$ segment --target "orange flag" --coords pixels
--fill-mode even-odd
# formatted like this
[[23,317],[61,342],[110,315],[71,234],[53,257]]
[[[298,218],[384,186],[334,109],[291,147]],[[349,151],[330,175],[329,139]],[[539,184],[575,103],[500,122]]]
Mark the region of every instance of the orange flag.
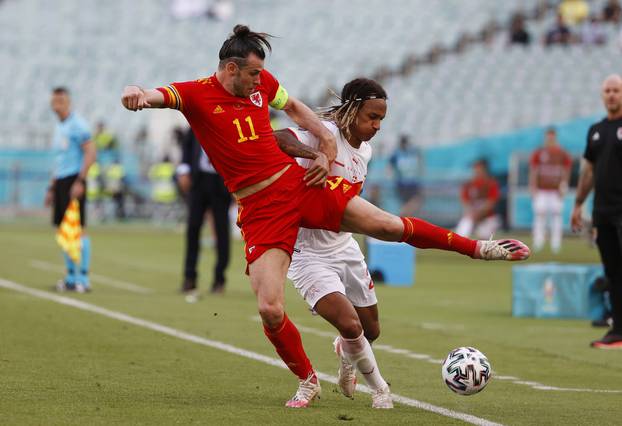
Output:
[[80,217],[79,201],[75,199],[70,202],[70,203],[66,210],[62,221],[58,229],[56,236],[56,241],[75,263],[79,264],[81,260],[81,237],[82,231]]

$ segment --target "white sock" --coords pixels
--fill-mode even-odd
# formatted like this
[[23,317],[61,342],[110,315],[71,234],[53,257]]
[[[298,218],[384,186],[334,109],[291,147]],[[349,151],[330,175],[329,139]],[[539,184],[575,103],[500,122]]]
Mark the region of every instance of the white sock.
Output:
[[374,390],[382,390],[388,385],[381,375],[373,352],[371,346],[362,332],[359,337],[355,339],[347,339],[340,335],[342,352],[345,357],[363,376],[368,386]]

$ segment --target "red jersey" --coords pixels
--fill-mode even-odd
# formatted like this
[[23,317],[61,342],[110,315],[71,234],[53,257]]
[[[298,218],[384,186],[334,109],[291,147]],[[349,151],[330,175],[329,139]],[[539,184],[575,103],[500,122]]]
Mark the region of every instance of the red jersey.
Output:
[[536,188],[546,190],[558,190],[563,178],[568,172],[572,163],[572,157],[561,147],[556,146],[551,148],[544,147],[536,150],[532,155],[530,161],[530,167],[535,174]]
[[281,170],[285,165],[295,163],[295,160],[284,153],[278,147],[270,122],[268,106],[275,98],[280,87],[278,81],[266,70],[261,70],[260,83],[248,98],[237,97],[228,93],[217,79],[215,74],[210,77],[188,82],[175,83],[157,89],[164,95],[165,106],[179,110],[184,114],[197,138],[218,173],[222,176],[229,191],[233,192],[264,180]]
[[[475,178],[467,182],[463,186],[461,195],[462,201],[477,209],[481,208],[487,201],[497,202],[500,196],[499,188],[498,184],[494,178],[490,177],[486,178]],[[486,216],[494,215],[494,208],[491,208],[486,214]]]

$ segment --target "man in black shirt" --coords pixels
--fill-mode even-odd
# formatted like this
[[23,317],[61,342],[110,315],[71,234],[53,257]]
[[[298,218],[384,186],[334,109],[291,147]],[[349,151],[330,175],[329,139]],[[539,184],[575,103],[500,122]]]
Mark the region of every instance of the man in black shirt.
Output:
[[600,253],[606,276],[611,284],[611,299],[613,322],[611,330],[602,338],[591,343],[592,348],[622,348],[622,77],[618,75],[611,75],[603,82],[601,95],[607,111],[607,117],[591,127],[588,133],[587,142],[571,221],[574,230],[581,230],[581,207],[592,188],[594,188],[593,224],[597,231],[596,242]]
[[177,170],[178,183],[182,191],[188,195],[188,204],[189,208],[186,233],[186,245],[184,267],[184,278],[181,290],[187,296],[186,301],[193,302],[197,300],[197,265],[200,249],[200,237],[205,215],[207,209],[211,209],[213,215],[216,237],[217,259],[214,269],[214,279],[211,289],[211,293],[220,293],[224,291],[225,281],[225,271],[228,265],[230,253],[230,223],[228,213],[231,202],[231,197],[224,184],[223,180],[217,173],[206,155],[201,148],[192,131],[188,130],[183,139],[182,145],[183,159]]

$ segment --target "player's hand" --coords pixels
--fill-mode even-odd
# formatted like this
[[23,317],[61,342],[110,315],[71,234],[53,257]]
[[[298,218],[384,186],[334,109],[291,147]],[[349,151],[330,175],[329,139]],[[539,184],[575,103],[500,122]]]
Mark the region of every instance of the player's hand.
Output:
[[335,136],[331,132],[327,132],[319,138],[319,150],[326,155],[326,156],[330,165],[336,158],[337,154],[337,144]]
[[126,86],[123,92],[121,100],[124,107],[130,110],[135,111],[140,110],[151,107],[150,103],[147,101],[146,96],[144,90],[137,86]]
[[575,232],[579,232],[581,231],[583,226],[582,217],[582,209],[580,205],[575,205],[572,212],[571,219],[571,226],[573,231]]
[[47,189],[44,200],[44,206],[46,207],[50,207],[52,204],[54,200],[54,192],[52,188],[51,187]]
[[85,189],[85,185],[81,179],[76,179],[76,180],[72,185],[70,189],[70,199],[77,199],[81,198],[84,194]]
[[304,178],[303,178],[306,182],[307,186],[324,185],[327,176],[329,172],[330,168],[329,162],[327,156],[322,152],[318,152],[317,156],[305,174]]
[[189,191],[191,187],[191,179],[190,174],[180,174],[182,175],[178,175],[178,184],[180,189],[183,194],[187,194]]

